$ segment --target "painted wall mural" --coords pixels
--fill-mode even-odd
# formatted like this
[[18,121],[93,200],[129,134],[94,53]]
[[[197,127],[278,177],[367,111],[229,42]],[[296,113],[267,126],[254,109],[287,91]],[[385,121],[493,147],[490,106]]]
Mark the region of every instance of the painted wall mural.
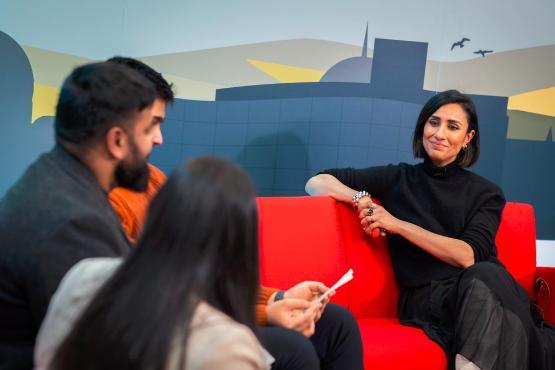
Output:
[[[220,155],[242,165],[252,177],[260,195],[301,195],[307,178],[323,168],[348,166],[359,167],[401,162],[415,163],[411,150],[412,130],[421,105],[436,91],[455,88],[471,95],[476,103],[480,119],[482,142],[482,158],[472,170],[500,185],[509,200],[532,203],[536,209],[538,239],[555,239],[555,133],[555,36],[549,27],[542,28],[535,43],[513,36],[513,41],[492,38],[487,30],[479,32],[473,20],[456,17],[456,26],[439,35],[431,27],[413,28],[413,33],[401,32],[405,24],[391,23],[398,33],[378,31],[381,20],[359,20],[348,43],[336,39],[291,37],[288,29],[274,30],[273,36],[257,41],[251,33],[244,33],[245,42],[237,42],[231,29],[222,46],[191,49],[181,46],[182,40],[167,36],[175,46],[156,53],[138,52],[147,46],[131,41],[129,32],[115,31],[110,52],[70,52],[80,48],[71,41],[54,46],[54,41],[25,43],[33,37],[23,33],[0,32],[0,72],[2,76],[0,95],[5,119],[1,126],[0,155],[4,175],[0,179],[0,197],[33,159],[53,145],[52,121],[58,92],[63,79],[74,66],[118,54],[135,56],[162,72],[174,84],[178,98],[168,112],[167,121],[163,126],[165,143],[153,151],[151,161],[168,173],[184,160],[200,155]],[[555,7],[548,1],[540,2],[542,13]],[[333,33],[335,24],[323,25],[327,36]],[[129,22],[128,18],[116,16],[113,24]],[[108,13],[130,8],[120,4]],[[530,16],[527,27],[538,27]],[[345,3],[354,12],[352,3],[362,4],[355,1]],[[307,25],[299,28],[312,34]],[[202,39],[189,42],[200,46]],[[145,20],[146,13],[135,17]],[[130,44],[138,51],[130,53]],[[516,9],[504,16],[512,17]],[[17,15],[23,10],[12,8]],[[343,32],[338,24],[336,33]]]

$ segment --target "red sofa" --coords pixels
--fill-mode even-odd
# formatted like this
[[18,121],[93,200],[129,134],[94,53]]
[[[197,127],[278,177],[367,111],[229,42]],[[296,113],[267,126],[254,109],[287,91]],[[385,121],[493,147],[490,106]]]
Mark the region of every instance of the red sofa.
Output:
[[[258,198],[260,233],[260,263],[262,284],[285,289],[302,280],[318,280],[331,285],[351,267],[354,271],[354,279],[348,284],[339,289],[332,301],[348,308],[358,320],[363,342],[365,369],[446,369],[446,357],[439,346],[427,338],[421,330],[400,325],[397,316],[396,305],[398,293],[387,248],[387,238],[370,239],[362,231],[353,209],[328,197],[308,197],[278,197]],[[555,268],[536,268],[535,223],[532,206],[519,203],[507,203],[496,240],[500,259],[514,276],[527,290],[532,298],[536,297],[535,282],[539,276],[555,287]],[[547,320],[555,323],[555,304],[547,302],[550,297],[540,297]]]

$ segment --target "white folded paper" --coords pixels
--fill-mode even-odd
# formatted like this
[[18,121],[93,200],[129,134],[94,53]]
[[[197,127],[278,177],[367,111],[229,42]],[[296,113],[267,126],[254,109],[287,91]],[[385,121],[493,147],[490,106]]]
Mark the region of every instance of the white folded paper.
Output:
[[323,294],[318,298],[318,302],[322,302],[329,294],[353,279],[353,270],[349,269],[336,283]]

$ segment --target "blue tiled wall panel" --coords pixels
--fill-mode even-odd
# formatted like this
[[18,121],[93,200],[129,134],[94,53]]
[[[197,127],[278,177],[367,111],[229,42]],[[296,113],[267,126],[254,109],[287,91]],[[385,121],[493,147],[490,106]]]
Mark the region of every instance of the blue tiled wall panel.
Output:
[[406,127],[413,128],[416,126],[416,122],[421,109],[422,105],[411,103],[402,103],[401,120],[401,126]]
[[[506,140],[505,159],[503,170],[502,188],[505,194],[506,199],[511,201],[531,203],[534,207],[536,222],[537,232],[541,239],[555,239],[555,198],[553,194],[553,185],[555,181],[555,144],[549,136],[547,141],[512,140]],[[541,182],[534,179],[541,179]]]
[[183,138],[182,143],[188,145],[213,145],[216,132],[215,128],[216,124],[207,122],[184,122],[183,125]]
[[185,118],[186,101],[181,99],[175,99],[175,101],[171,104],[167,104],[166,107],[166,119],[176,120],[179,121],[183,121]]
[[217,105],[212,101],[203,101],[187,100],[185,110],[185,121],[192,122],[216,122],[217,118]]
[[273,188],[274,179],[274,175],[275,169],[273,168],[252,168],[247,166],[245,169],[249,175],[254,184],[258,194],[263,190],[267,191]]
[[[256,193],[257,196],[264,197],[269,197],[274,195],[274,190],[273,188],[260,188],[256,187],[255,189]],[[282,196],[286,194],[281,193],[277,193],[275,195],[278,195]]]
[[336,145],[339,143],[340,129],[341,125],[337,122],[330,123],[316,122],[312,122],[310,125],[310,129],[309,144],[314,145],[314,144],[321,145]]
[[370,129],[370,147],[373,148],[387,149],[398,150],[399,136],[400,131],[399,127],[392,126],[376,125],[372,125]]
[[480,127],[484,126],[495,125],[504,125],[502,119],[507,116],[507,109],[508,97],[483,96],[479,96],[475,95],[471,97],[476,106],[477,114],[478,114]]
[[305,196],[307,195],[302,187],[299,187],[294,189],[282,188],[278,188],[276,186],[273,190],[271,195],[278,196]]
[[152,151],[150,156],[150,160],[154,165],[159,166],[171,166],[178,165],[181,161],[181,151],[182,147],[180,144],[167,143],[155,147]]
[[216,156],[221,157],[239,165],[242,165],[244,152],[244,145],[215,145],[212,153]]
[[289,145],[308,144],[309,140],[310,128],[310,124],[307,122],[301,122],[297,123],[279,123],[279,131],[278,144],[283,145]]
[[410,164],[415,164],[422,161],[422,159],[414,158],[413,152],[411,151],[407,151],[399,150],[398,152],[397,161],[391,163],[402,162]]
[[247,167],[255,167],[274,168],[276,164],[277,146],[266,146],[246,145],[244,149],[242,157],[242,163]]
[[371,148],[368,152],[368,156],[367,165],[368,167],[375,166],[380,166],[390,164],[397,164],[397,156],[398,152],[397,150],[385,149]]
[[342,145],[363,146],[367,146],[369,141],[370,133],[370,125],[366,123],[343,123],[340,128],[340,137],[339,144]]
[[344,98],[343,102],[342,111],[342,122],[370,123],[372,116],[371,117],[372,106],[372,100],[368,98]]
[[204,156],[209,156],[213,155],[213,146],[203,145],[184,145],[182,148],[182,161],[187,161],[193,158]]
[[413,129],[411,128],[407,128],[403,127],[399,129],[399,138],[398,149],[401,151],[410,151],[412,152]]
[[346,167],[362,168],[367,167],[368,147],[340,146],[339,151],[337,163],[337,167],[341,168]]
[[183,122],[180,120],[167,119],[161,124],[161,129],[163,137],[165,143],[172,143],[181,144],[183,140]]
[[309,174],[308,169],[285,169],[277,168],[275,172],[274,185],[274,189],[281,189],[289,191],[295,191],[299,193],[302,193],[307,180],[308,180]]
[[254,144],[257,145],[273,145],[277,144],[278,140],[279,123],[251,123],[247,125],[247,141],[248,145]]
[[372,107],[372,123],[375,124],[388,125],[392,125],[397,126],[401,124],[401,115],[403,104],[400,102],[381,99],[374,99]]
[[214,140],[215,145],[243,145],[246,143],[247,127],[247,123],[242,123],[238,124],[217,124],[216,127],[215,139]]
[[[367,97],[321,97],[307,98],[242,101],[226,101],[210,102],[177,100],[176,105],[168,110],[168,117],[162,128],[166,143],[153,151],[152,162],[168,172],[184,160],[204,155],[217,155],[243,166],[253,178],[259,195],[285,195],[304,194],[304,185],[309,176],[323,169],[341,167],[363,168],[369,166],[402,162],[417,163],[412,154],[412,133],[422,104]],[[478,174],[488,169],[487,177],[497,182],[502,173],[502,166],[494,165],[503,159],[504,149],[498,150],[496,143],[506,135],[506,114],[502,109],[487,107],[488,97],[482,97],[477,103],[481,116],[483,142],[488,146],[483,152],[481,163],[474,168]],[[497,168],[492,173],[491,166]]]
[[492,125],[484,125],[480,127],[480,156],[478,162],[472,167],[473,171],[480,175],[485,177],[497,184],[501,185],[503,168],[500,164],[505,156],[505,146],[499,144],[495,137],[499,137],[500,133],[506,131],[503,127]]
[[281,100],[281,105],[280,122],[309,122],[310,120],[312,108],[312,98],[303,98],[299,99],[285,99]]
[[303,169],[307,167],[308,156],[307,147],[302,145],[280,145],[277,149],[277,155],[276,168],[295,169]]
[[281,100],[260,100],[258,101],[250,101],[249,122],[260,123],[276,123],[280,121]]
[[166,176],[169,176],[173,170],[174,170],[178,167],[176,166],[165,165],[161,165],[156,167],[161,170]]
[[249,102],[237,101],[222,101],[214,103],[217,105],[217,121],[220,123],[238,123],[247,122],[249,117]]
[[324,169],[335,168],[337,167],[338,151],[338,146],[320,145],[312,145],[308,147],[309,160],[308,167],[319,171]]
[[313,100],[312,108],[311,121],[314,122],[340,122],[342,117],[342,110],[343,98],[319,98]]

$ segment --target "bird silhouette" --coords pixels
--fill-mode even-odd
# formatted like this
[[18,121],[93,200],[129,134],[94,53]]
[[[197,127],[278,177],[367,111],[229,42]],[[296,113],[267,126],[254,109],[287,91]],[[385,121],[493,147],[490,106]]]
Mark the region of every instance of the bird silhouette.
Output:
[[485,57],[485,54],[491,53],[494,51],[492,50],[485,50],[479,49],[481,50],[478,50],[472,53],[476,54],[480,54],[483,57]]
[[458,47],[462,48],[464,47],[464,42],[468,41],[472,41],[464,36],[460,41],[452,43],[451,49],[452,51],[456,46],[460,46]]

